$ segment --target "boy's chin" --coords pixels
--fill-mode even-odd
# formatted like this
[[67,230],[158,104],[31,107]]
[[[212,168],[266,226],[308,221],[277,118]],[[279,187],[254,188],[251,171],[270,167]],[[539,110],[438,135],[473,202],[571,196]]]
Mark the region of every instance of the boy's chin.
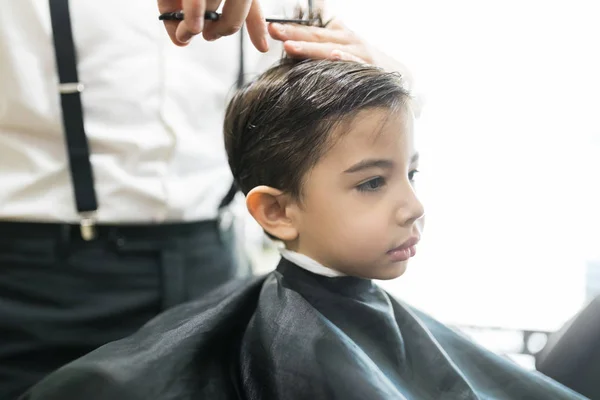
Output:
[[402,262],[397,262],[387,266],[379,268],[375,270],[371,269],[363,273],[365,274],[359,274],[364,278],[368,279],[383,280],[392,280],[397,278],[403,275],[407,269],[408,261],[404,261]]
[[408,265],[408,261],[394,263],[386,268],[382,268],[380,271],[376,271],[378,276],[372,278],[372,279],[383,280],[392,280],[397,278],[403,275],[406,271]]

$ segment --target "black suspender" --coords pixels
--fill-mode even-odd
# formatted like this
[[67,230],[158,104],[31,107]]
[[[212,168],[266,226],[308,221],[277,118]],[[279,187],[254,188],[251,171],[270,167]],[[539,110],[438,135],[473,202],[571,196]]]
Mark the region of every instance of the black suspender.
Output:
[[65,134],[71,177],[74,189],[74,195],[77,209],[81,217],[81,234],[86,241],[94,238],[95,211],[98,209],[90,157],[88,141],[84,130],[83,115],[80,94],[84,87],[78,80],[76,57],[72,34],[68,0],[49,0],[55,54],[60,83],[59,87],[62,109],[62,116]]
[[[84,90],[84,85],[78,81],[76,54],[72,33],[69,9],[69,0],[49,0],[50,12],[56,61],[59,77],[59,90],[61,99],[62,115],[67,150],[76,206],[81,218],[81,235],[86,240],[92,240],[95,235],[95,213],[98,207],[90,158],[89,144],[84,130],[83,115],[80,94]],[[240,34],[240,46],[239,67],[237,79],[237,88],[241,87],[244,82],[244,37],[241,29]],[[238,192],[234,182],[220,204],[219,209],[228,206]]]

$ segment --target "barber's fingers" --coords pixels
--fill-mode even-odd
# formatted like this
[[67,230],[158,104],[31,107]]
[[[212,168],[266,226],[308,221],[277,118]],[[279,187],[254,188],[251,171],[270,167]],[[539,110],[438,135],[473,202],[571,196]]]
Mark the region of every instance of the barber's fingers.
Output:
[[364,59],[351,53],[342,51],[337,49],[333,50],[330,54],[329,59],[334,60],[348,61],[352,61],[360,63],[366,63],[368,62]]
[[328,22],[326,27],[333,30],[348,30],[348,28],[342,23],[340,19],[334,18]]
[[254,0],[252,4],[246,19],[246,26],[251,40],[256,49],[262,52],[266,52],[269,48],[267,40],[267,29],[264,15],[260,6],[258,0]]
[[261,9],[258,0],[226,0],[224,4],[222,13],[219,20],[206,25],[203,35],[206,40],[212,41],[224,36],[232,35],[240,30],[246,20],[250,37],[253,43],[258,50],[263,52],[268,50],[268,45],[266,39],[266,33],[265,20]]
[[173,43],[179,46],[186,46],[193,37],[201,32],[204,28],[204,14],[207,9],[216,10],[222,0],[158,0],[158,4],[159,14],[183,10],[184,14],[184,21],[168,20],[163,22],[168,34]]
[[221,4],[221,0],[158,0],[159,13],[163,13],[184,10],[184,21],[164,21],[165,27],[173,43],[179,46],[186,46],[194,36],[203,33],[205,40],[215,40],[221,37],[233,34],[240,30],[245,20],[251,41],[258,50],[264,52],[268,51],[268,44],[266,38],[267,33],[263,14],[258,0],[226,0],[223,7],[221,18],[217,21],[204,21],[204,15],[206,11],[216,11]]
[[194,36],[202,32],[204,25],[204,14],[206,10],[206,0],[183,0],[184,21],[177,26],[176,34],[176,38],[179,42],[187,44],[192,38]]
[[253,0],[226,0],[224,4],[221,16],[218,21],[215,21],[207,25],[203,33],[204,38],[210,41],[215,40],[223,36],[228,36],[233,34],[240,30],[247,16]]
[[[182,7],[181,0],[157,0],[159,12],[161,14],[181,10]],[[182,46],[186,44],[181,42],[177,39],[176,34],[177,28],[181,21],[165,20],[167,21],[163,21],[166,31],[173,43],[179,46]]]
[[305,26],[293,24],[288,24],[270,23],[268,30],[270,35],[276,40],[285,41],[289,40],[324,43],[331,43],[348,44],[356,42],[358,40],[354,33],[345,29],[335,29],[329,26],[325,28],[310,26]]
[[321,59],[344,60],[370,63],[370,56],[360,46],[346,45],[341,45],[337,43],[321,43],[297,41],[285,41],[284,48],[287,54],[293,58],[310,59]]

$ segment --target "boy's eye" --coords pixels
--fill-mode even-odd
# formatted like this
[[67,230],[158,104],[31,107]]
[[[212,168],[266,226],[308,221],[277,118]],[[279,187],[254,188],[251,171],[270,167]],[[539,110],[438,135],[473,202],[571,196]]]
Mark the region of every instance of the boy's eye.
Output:
[[411,170],[408,175],[409,179],[410,182],[414,182],[415,176],[419,171],[415,169],[416,170]]
[[382,177],[376,177],[374,178],[369,180],[357,186],[357,189],[362,192],[373,192],[379,190],[385,183],[385,179]]

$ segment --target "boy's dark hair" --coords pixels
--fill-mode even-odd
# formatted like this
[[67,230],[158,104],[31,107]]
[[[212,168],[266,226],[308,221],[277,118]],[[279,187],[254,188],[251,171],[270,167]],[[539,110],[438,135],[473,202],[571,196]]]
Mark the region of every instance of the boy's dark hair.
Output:
[[283,59],[280,63],[268,70],[236,93],[227,108],[224,127],[225,143],[229,164],[238,187],[245,195],[254,187],[261,185],[272,186],[297,198],[301,198],[303,177],[317,162],[334,140],[332,132],[339,123],[349,121],[359,111],[373,108],[400,109],[409,98],[409,93],[403,88],[399,74],[385,72],[379,68],[361,63],[323,60],[318,61]]

